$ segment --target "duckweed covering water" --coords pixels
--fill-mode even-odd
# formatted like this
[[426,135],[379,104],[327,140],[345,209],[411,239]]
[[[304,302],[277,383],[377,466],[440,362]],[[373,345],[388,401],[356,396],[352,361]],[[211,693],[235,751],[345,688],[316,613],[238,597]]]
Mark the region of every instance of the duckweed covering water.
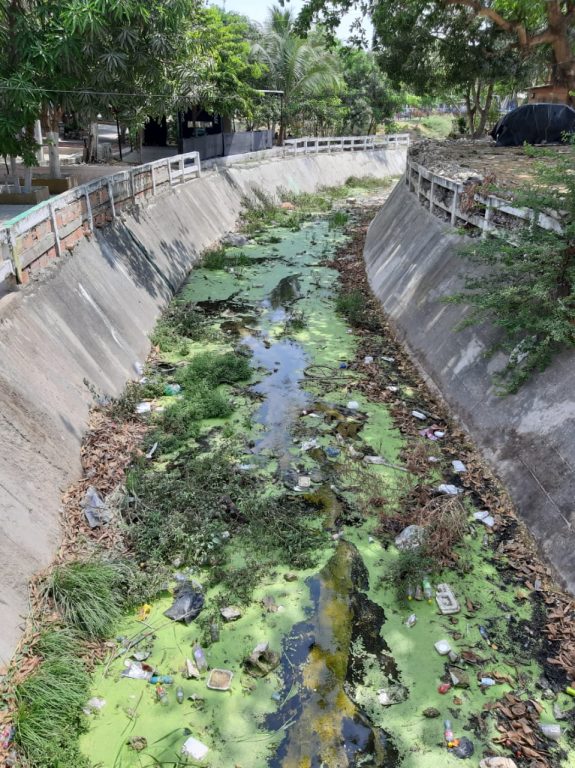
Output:
[[[191,735],[209,748],[200,764],[217,768],[337,768],[367,766],[430,768],[462,764],[443,743],[443,718],[451,719],[455,735],[471,737],[480,756],[495,735],[495,721],[484,705],[512,688],[541,698],[536,683],[542,672],[536,661],[540,638],[528,636],[535,600],[521,600],[502,579],[490,540],[485,547],[483,526],[470,523],[458,548],[459,568],[433,574],[433,582],[450,582],[464,609],[454,617],[439,615],[435,603],[407,602],[386,579],[400,553],[375,534],[379,522],[372,498],[397,496],[405,474],[390,466],[366,466],[355,452],[382,455],[388,465],[401,465],[404,443],[384,402],[372,402],[356,391],[359,373],[346,367],[356,356],[357,340],[336,308],[337,272],[326,265],[345,238],[324,203],[322,213],[295,229],[293,211],[284,229],[266,208],[267,229],[253,243],[210,257],[209,269],[195,269],[176,303],[199,314],[204,333],[176,334],[163,321],[160,359],[153,360],[148,374],[183,386],[180,395],[156,397],[150,420],[155,452],[135,465],[128,484],[127,525],[145,568],[170,560],[176,577],[204,588],[204,610],[188,625],[165,618],[174,582],[148,607],[125,618],[105,662],[96,669],[91,693],[106,703],[92,714],[80,747],[94,765],[117,768],[187,764],[181,749]],[[171,403],[190,403],[205,384],[229,405],[229,412],[195,414],[193,427],[169,441]],[[445,638],[457,653],[472,649],[482,661],[475,666],[458,663],[467,676],[467,686],[442,695],[436,689],[446,674],[446,660],[432,646]],[[203,646],[209,667],[233,671],[232,687],[226,692],[207,689],[205,672],[196,680],[183,674],[197,644]],[[243,662],[261,642],[280,655],[280,665],[263,677],[253,677]],[[174,681],[156,685],[121,675],[138,658]],[[239,604],[241,617],[229,623],[222,618],[221,608]],[[477,675],[503,680],[495,686],[481,688]],[[427,719],[421,712],[432,707],[440,711],[439,719]],[[223,368],[236,372],[232,377],[205,373]],[[417,615],[414,627],[404,623],[411,612]],[[430,471],[426,481],[437,482],[440,473]],[[553,717],[547,703],[543,717]]]

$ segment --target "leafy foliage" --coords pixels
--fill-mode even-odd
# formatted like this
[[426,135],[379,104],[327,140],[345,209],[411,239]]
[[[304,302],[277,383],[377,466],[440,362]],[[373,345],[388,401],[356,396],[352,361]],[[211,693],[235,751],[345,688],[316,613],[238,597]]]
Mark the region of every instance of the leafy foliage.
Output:
[[[536,212],[535,220],[504,239],[500,236],[493,236],[467,247],[463,252],[478,268],[466,277],[465,290],[448,298],[451,303],[470,305],[471,311],[460,328],[488,321],[499,330],[498,339],[489,351],[491,355],[500,350],[508,353],[508,363],[494,376],[503,394],[516,392],[534,372],[544,370],[560,351],[575,345],[575,177],[573,173],[574,150],[564,155],[538,150],[529,150],[547,160],[538,165],[534,186],[517,192],[514,203],[530,207]],[[548,209],[563,212],[561,233],[545,230],[536,225],[537,215]]]

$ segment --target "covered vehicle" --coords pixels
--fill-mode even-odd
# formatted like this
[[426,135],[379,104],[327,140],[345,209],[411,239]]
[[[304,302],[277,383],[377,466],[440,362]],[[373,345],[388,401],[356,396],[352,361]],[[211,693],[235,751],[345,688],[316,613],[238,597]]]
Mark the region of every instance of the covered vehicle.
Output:
[[553,143],[564,142],[566,134],[575,133],[575,110],[567,105],[550,103],[534,103],[517,108],[505,115],[496,125],[490,134],[496,141],[498,146],[519,146],[525,143],[532,144]]

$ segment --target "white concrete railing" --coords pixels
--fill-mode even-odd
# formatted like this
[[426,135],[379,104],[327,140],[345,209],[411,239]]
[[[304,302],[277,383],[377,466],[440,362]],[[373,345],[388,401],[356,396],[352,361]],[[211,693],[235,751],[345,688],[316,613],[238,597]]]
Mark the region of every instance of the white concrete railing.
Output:
[[[141,165],[91,181],[38,204],[21,214],[7,221],[0,229],[0,282],[13,273],[21,283],[22,270],[32,262],[54,248],[57,256],[61,255],[66,238],[70,237],[79,230],[93,232],[96,218],[105,217],[115,219],[118,209],[140,197],[153,196],[161,189],[178,185],[202,174],[199,152],[191,152]],[[33,230],[39,230],[40,234],[34,243],[22,248],[22,240]],[[57,216],[65,208],[76,209],[74,216]]]
[[[429,208],[430,213],[450,222],[452,226],[469,224],[481,230],[481,236],[485,237],[490,233],[509,236],[513,230],[526,221],[532,222],[537,214],[532,209],[515,207],[508,201],[493,195],[474,194],[473,199],[474,205],[468,210],[462,210],[461,203],[466,188],[464,184],[435,174],[407,157],[405,181],[409,189],[416,194],[419,202]],[[544,229],[560,233],[562,229],[559,219],[549,214],[539,213],[536,224]],[[500,228],[504,223],[508,226]]]
[[378,136],[320,137],[307,137],[284,140],[284,155],[315,154],[323,152],[344,151],[360,151],[384,148],[392,148],[396,146],[408,146],[411,137],[407,134],[393,134]]

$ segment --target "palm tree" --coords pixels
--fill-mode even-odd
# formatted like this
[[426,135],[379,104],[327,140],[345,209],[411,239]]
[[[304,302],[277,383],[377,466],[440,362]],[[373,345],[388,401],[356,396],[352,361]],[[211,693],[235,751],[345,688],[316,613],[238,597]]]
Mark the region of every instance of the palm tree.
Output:
[[313,33],[306,40],[295,33],[295,17],[291,11],[274,6],[270,10],[269,19],[260,27],[261,37],[253,46],[253,53],[266,68],[267,72],[266,80],[269,88],[283,92],[283,108],[280,120],[279,142],[281,146],[285,137],[286,127],[293,112],[294,106],[298,100],[340,90],[344,87],[337,58],[327,50],[321,38]]

